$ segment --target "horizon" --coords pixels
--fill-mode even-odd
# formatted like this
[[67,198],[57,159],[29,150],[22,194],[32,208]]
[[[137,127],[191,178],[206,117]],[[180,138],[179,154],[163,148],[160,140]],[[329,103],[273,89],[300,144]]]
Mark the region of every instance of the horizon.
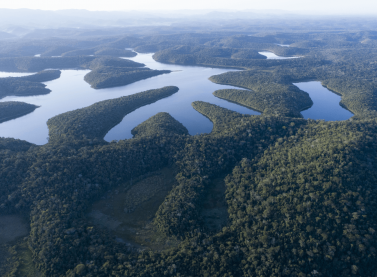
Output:
[[195,0],[188,3],[180,3],[170,0],[162,0],[158,2],[147,0],[141,0],[136,3],[119,4],[116,0],[109,0],[104,3],[100,1],[77,0],[79,1],[68,0],[63,3],[58,1],[46,1],[40,0],[34,1],[16,0],[14,1],[0,4],[0,9],[7,9],[18,10],[25,9],[30,10],[53,11],[61,11],[78,10],[94,12],[133,12],[131,11],[153,13],[180,11],[191,12],[210,12],[214,11],[227,12],[249,12],[293,14],[314,15],[351,15],[372,15],[377,14],[377,3],[372,3],[368,0],[361,0],[357,2],[348,0],[344,1],[333,0],[328,1],[324,0],[310,1],[303,2],[295,0],[290,0],[282,2],[277,0],[271,0],[260,3],[252,3],[242,0],[235,0],[230,3],[227,1],[200,1]]

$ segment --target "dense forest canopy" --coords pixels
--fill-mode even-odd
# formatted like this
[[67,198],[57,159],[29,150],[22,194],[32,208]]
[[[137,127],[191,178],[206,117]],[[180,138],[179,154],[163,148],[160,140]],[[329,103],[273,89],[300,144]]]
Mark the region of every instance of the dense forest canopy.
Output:
[[[66,69],[70,68],[91,69],[84,79],[95,88],[119,86],[171,71],[153,70],[127,59],[140,53],[154,52],[154,60],[164,63],[240,69],[211,77],[209,81],[240,88],[218,90],[212,93],[217,97],[260,111],[260,116],[245,115],[202,101],[194,101],[191,107],[212,121],[212,133],[190,136],[186,128],[168,113],[158,113],[132,129],[133,138],[108,143],[103,138],[108,131],[135,109],[176,93],[180,87],[171,86],[159,88],[96,103],[90,106],[60,114],[48,120],[49,140],[47,144],[39,146],[13,138],[0,138],[0,222],[4,216],[22,216],[29,227],[27,236],[0,244],[0,276],[301,276],[376,276],[377,180],[377,31],[373,20],[366,22],[354,19],[353,24],[329,19],[314,23],[309,19],[300,23],[290,21],[283,25],[275,21],[232,24],[224,18],[224,24],[203,26],[181,25],[116,29],[105,35],[103,30],[61,30],[61,37],[53,37],[57,30],[35,30],[24,37],[0,40],[0,71],[40,72],[27,77],[0,78],[0,97],[11,95],[37,95],[49,92],[42,83],[60,77],[60,70],[44,70],[50,68]],[[342,97],[341,105],[355,114],[350,120],[336,122],[303,119],[300,112],[313,104],[309,95],[292,84],[315,79]],[[0,102],[0,122],[32,112],[36,107],[25,102]],[[104,210],[111,206],[119,217],[131,217],[143,209],[146,221],[126,225]],[[267,50],[283,57],[294,56],[299,58],[283,60],[271,60],[258,53]],[[126,242],[111,225],[123,227],[125,232],[134,236]],[[95,223],[88,215],[103,202],[103,208],[95,211],[102,223]],[[175,173],[175,181],[164,179],[167,171]],[[218,224],[214,227],[207,223],[211,220]]]

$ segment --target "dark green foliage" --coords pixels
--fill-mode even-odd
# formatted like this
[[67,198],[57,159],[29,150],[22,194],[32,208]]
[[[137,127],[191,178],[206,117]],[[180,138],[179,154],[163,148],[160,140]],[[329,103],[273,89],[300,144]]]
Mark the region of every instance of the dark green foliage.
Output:
[[296,120],[297,125],[293,124],[290,129],[272,128],[267,132],[263,132],[260,126],[264,129],[271,125],[281,126],[291,119],[283,118],[263,118],[255,116],[247,116],[207,103],[198,101],[193,103],[193,107],[205,115],[213,121],[214,125],[214,129],[210,136],[204,135],[188,138],[184,148],[176,155],[177,163],[182,171],[177,177],[178,184],[169,195],[156,214],[155,223],[157,227],[161,232],[174,236],[183,237],[188,233],[200,228],[200,218],[199,218],[201,202],[203,200],[204,190],[210,179],[227,170],[239,160],[246,156],[256,156],[266,147],[275,140],[278,133],[292,132],[298,125],[305,122]]
[[218,48],[190,47],[188,46],[178,46],[157,52],[153,56],[154,60],[164,63],[170,63],[186,65],[199,65],[215,67],[220,67],[251,68],[268,68],[280,66],[295,67],[303,68],[308,67],[322,66],[328,63],[324,60],[321,60],[309,58],[287,59],[283,60],[266,60],[265,56],[261,55],[255,50],[246,49]]
[[[375,203],[373,199],[376,179],[376,121],[355,121],[336,122],[308,121],[296,118],[262,116],[245,116],[204,102],[195,102],[193,106],[213,121],[215,126],[212,133],[198,136],[177,135],[169,132],[169,136],[162,136],[159,129],[144,135],[115,143],[96,145],[84,138],[73,137],[67,141],[61,140],[55,145],[53,137],[47,145],[33,148],[18,156],[9,151],[1,151],[0,178],[8,181],[1,186],[0,208],[2,212],[31,211],[31,229],[29,244],[39,269],[49,276],[62,275],[83,272],[97,276],[119,275],[132,276],[160,276],[167,272],[183,276],[259,276],[301,276],[318,272],[319,276],[335,276],[340,272],[345,276],[373,276],[375,272]],[[176,163],[180,172],[177,177],[178,185],[172,189],[154,218],[155,228],[166,235],[178,236],[183,239],[178,247],[160,253],[148,251],[134,253],[125,245],[116,243],[109,235],[86,223],[83,217],[89,202],[101,196],[111,187],[172,162]],[[211,179],[232,169],[234,173],[226,178],[227,188],[226,194],[230,223],[217,234],[209,235],[203,227],[200,216],[203,196]],[[161,113],[134,129],[139,130],[155,122],[171,122],[171,118]],[[70,129],[86,128],[82,120],[69,122]],[[118,114],[113,106],[106,106],[106,115]],[[84,119],[87,113],[81,113]]]
[[109,100],[102,101],[85,108],[79,109],[61,114],[48,120],[47,124],[49,128],[49,133],[50,141],[55,143],[56,142],[80,140],[83,138],[92,139],[102,139],[109,130],[120,122],[126,114],[127,114],[142,106],[152,103],[158,100],[171,95],[178,91],[177,87],[172,86],[170,87],[164,87],[160,89],[149,90],[131,95]]
[[[374,231],[377,226],[375,219],[376,201],[372,200],[376,190],[376,150],[374,142],[376,134],[376,122],[353,123],[349,122],[331,123],[312,122],[293,136],[282,138],[255,163],[246,160],[233,170],[233,175],[226,179],[228,188],[227,197],[232,224],[230,228],[242,234],[240,248],[245,247],[243,255],[253,257],[254,262],[244,267],[243,275],[250,271],[274,277],[279,271],[286,275],[295,276],[302,274],[313,274],[316,270],[319,276],[339,275],[346,276],[353,274],[361,276],[373,276],[376,270],[375,259],[376,240]],[[270,266],[264,266],[267,259]]]
[[101,67],[128,67],[138,68],[139,67],[143,67],[146,65],[125,59],[108,57],[98,57],[91,61],[91,63],[87,66],[91,69],[95,69]]
[[78,56],[74,57],[28,57],[6,58],[0,58],[0,71],[15,72],[38,72],[50,68],[68,69],[79,68],[88,63],[94,60],[94,57],[82,56]]
[[138,54],[134,52],[129,50],[115,48],[103,47],[96,47],[94,48],[77,49],[70,51],[65,52],[61,55],[64,56],[74,56],[89,55],[104,56],[125,57],[134,57]]
[[296,56],[303,55],[309,52],[305,47],[301,47],[297,48],[293,46],[296,44],[291,45],[291,47],[282,47],[278,45],[279,41],[275,36],[268,35],[263,37],[250,36],[242,35],[238,35],[234,36],[228,37],[212,41],[206,44],[217,47],[237,48],[241,48],[254,49],[254,51],[270,51],[280,56]]
[[[241,72],[229,72],[224,74],[212,76],[210,80],[216,83],[236,85],[237,86],[252,89],[250,90],[239,90],[233,89],[219,90],[214,92],[214,95],[220,98],[228,100],[262,112],[265,115],[281,115],[295,117],[301,117],[300,111],[308,108],[313,104],[308,94],[300,90],[295,86],[287,82],[283,79],[280,80],[271,74],[254,73],[253,71],[243,71]],[[273,78],[274,82],[270,82]]]
[[50,93],[50,90],[46,88],[46,85],[39,83],[53,80],[59,78],[61,73],[59,70],[48,70],[46,71],[42,71],[38,73],[29,76],[0,78],[0,99],[7,96],[22,96],[41,95]]
[[10,101],[6,102],[0,102],[0,123],[13,119],[17,118],[32,112],[38,107],[34,105],[22,102],[13,101]]
[[176,120],[168,113],[164,112],[160,112],[131,130],[132,135],[136,137],[154,135],[158,134],[161,136],[168,136],[176,134],[177,135],[188,135],[188,131],[181,123]]
[[[193,107],[212,121],[215,126],[210,134],[188,136],[185,128],[165,113],[160,113],[133,129],[134,138],[110,143],[102,141],[103,135],[127,113],[144,104],[172,94],[177,88],[160,89],[98,103],[86,108],[59,115],[49,121],[50,142],[42,147],[11,139],[0,138],[0,214],[21,213],[30,216],[31,230],[28,243],[38,270],[49,276],[242,276],[376,276],[376,227],[377,139],[375,74],[377,63],[375,45],[377,35],[374,31],[342,33],[338,31],[330,32],[258,33],[250,37],[202,34],[185,34],[139,37],[109,38],[105,47],[117,48],[138,46],[142,49],[164,49],[169,45],[187,45],[191,47],[174,47],[175,54],[168,49],[155,55],[174,63],[199,63],[204,65],[246,67],[248,71],[227,73],[212,78],[215,82],[243,87],[250,90],[219,90],[214,95],[263,111],[263,116],[242,115],[205,102],[194,102]],[[113,235],[94,227],[86,220],[88,208],[93,201],[104,196],[107,191],[134,178],[173,163],[178,168],[177,182],[153,218],[153,228],[158,238],[174,236],[180,239],[179,245],[164,251],[141,250],[135,251],[129,246],[115,242]],[[321,80],[325,86],[342,95],[342,103],[356,115],[352,120],[337,122],[314,121],[297,118],[299,111],[312,101],[291,84],[306,80]],[[229,218],[228,225],[214,234],[203,222],[203,202],[212,180],[228,173],[226,195]],[[282,61],[254,60],[255,51],[272,50],[272,46],[289,55],[305,54],[306,58]],[[91,59],[81,66],[105,72],[104,65],[123,73],[130,72],[129,66],[117,60],[103,58],[90,65]],[[296,48],[283,48],[273,43],[289,43]],[[85,48],[98,46],[93,42],[80,47]]]
[[60,78],[61,72],[60,70],[46,70],[42,71],[32,75],[20,77],[14,77],[21,80],[24,80],[34,82],[45,82],[54,80]]
[[25,81],[21,79],[9,77],[10,78],[0,78],[0,99],[5,97],[8,96],[22,96],[41,95],[50,93],[51,90],[47,89],[45,84],[27,81]]
[[30,149],[34,144],[32,144],[28,142],[22,140],[10,138],[0,138],[0,150],[9,150],[17,152],[22,151],[26,151]]
[[113,67],[101,66],[97,67],[87,74],[85,75],[84,80],[90,84],[93,88],[97,89],[128,85],[129,84],[145,79],[163,74],[172,72],[168,70],[152,70],[148,68],[122,67]]
[[342,95],[342,103],[349,109],[356,112],[358,117],[365,118],[376,118],[377,114],[377,83],[369,82],[365,80],[356,80],[348,78],[335,78],[331,79],[323,80],[322,84],[331,90],[337,93]]
[[213,122],[214,126],[212,132],[213,133],[224,131],[229,128],[228,124],[238,118],[242,117],[243,116],[239,113],[228,110],[229,109],[219,107],[215,105],[210,104],[206,102],[198,101],[196,101],[192,103],[193,108],[205,116]]

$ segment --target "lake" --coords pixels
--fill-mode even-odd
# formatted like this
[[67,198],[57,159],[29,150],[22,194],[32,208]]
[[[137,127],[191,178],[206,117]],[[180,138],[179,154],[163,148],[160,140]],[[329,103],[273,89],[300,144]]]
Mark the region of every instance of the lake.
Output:
[[344,108],[340,106],[341,96],[334,93],[322,86],[321,82],[317,81],[312,81],[310,82],[294,83],[298,88],[308,93],[313,101],[313,106],[308,109],[301,112],[301,113],[305,119],[322,119],[328,121],[333,121],[346,120],[353,116],[353,113]]
[[[49,118],[68,111],[85,107],[100,101],[133,94],[139,92],[171,85],[179,87],[179,91],[175,94],[151,104],[144,106],[125,116],[123,120],[106,134],[105,140],[108,141],[132,138],[131,131],[137,125],[159,112],[167,112],[184,125],[191,135],[211,132],[213,125],[211,121],[192,108],[191,103],[195,101],[204,101],[244,114],[257,115],[261,113],[242,106],[214,97],[212,93],[217,89],[235,88],[231,86],[215,84],[207,79],[211,76],[234,70],[221,68],[209,68],[197,66],[187,66],[164,64],[154,61],[151,54],[139,54],[135,57],[128,59],[146,64],[150,69],[166,69],[174,72],[139,81],[126,86],[97,90],[93,89],[82,79],[90,70],[62,70],[61,78],[45,83],[52,92],[47,95],[20,97],[4,97],[1,101],[20,101],[40,106],[34,112],[19,118],[0,124],[0,137],[10,137],[25,140],[40,145],[47,143],[48,139],[48,129],[46,123]],[[300,89],[308,92],[314,103],[313,107],[301,113],[306,118],[332,120],[343,120],[353,116],[350,112],[338,105],[341,97],[322,87],[319,82],[295,83]],[[0,73],[0,77],[29,75],[32,73]]]
[[[151,89],[160,88],[166,86],[176,86],[180,89],[176,94],[140,108],[130,114],[126,115],[122,122],[109,131],[104,140],[108,141],[132,138],[131,130],[136,126],[159,112],[168,112],[188,129],[191,135],[211,132],[213,125],[211,121],[192,108],[191,103],[199,100],[214,104],[245,114],[259,115],[260,113],[242,106],[215,97],[211,94],[217,89],[235,88],[231,86],[214,84],[207,79],[211,76],[233,70],[220,68],[208,68],[196,66],[186,66],[163,64],[154,61],[151,54],[141,54],[130,59],[144,64],[151,69],[166,69],[174,72],[139,81],[126,86],[97,90],[93,89],[82,79],[90,70],[62,70],[61,78],[45,83],[52,92],[46,95],[22,97],[6,97],[0,100],[1,102],[8,101],[20,101],[40,106],[34,112],[19,118],[0,124],[0,136],[16,138],[24,140],[40,145],[47,143],[48,131],[46,123],[48,119],[56,115],[72,110],[88,106],[99,101],[116,98]],[[7,76],[14,76],[8,73]]]

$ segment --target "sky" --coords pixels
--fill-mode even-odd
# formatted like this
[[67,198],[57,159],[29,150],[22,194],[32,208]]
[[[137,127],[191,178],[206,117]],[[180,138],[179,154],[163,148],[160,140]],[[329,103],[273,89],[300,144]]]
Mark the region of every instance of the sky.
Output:
[[0,8],[9,8],[13,9],[24,8],[49,10],[72,9],[81,9],[101,11],[138,10],[171,10],[190,9],[194,10],[203,9],[229,9],[236,10],[255,9],[259,10],[270,9],[275,9],[288,11],[333,14],[377,14],[377,0],[230,0],[192,0],[188,1],[170,0],[99,0],[10,0],[0,1]]

